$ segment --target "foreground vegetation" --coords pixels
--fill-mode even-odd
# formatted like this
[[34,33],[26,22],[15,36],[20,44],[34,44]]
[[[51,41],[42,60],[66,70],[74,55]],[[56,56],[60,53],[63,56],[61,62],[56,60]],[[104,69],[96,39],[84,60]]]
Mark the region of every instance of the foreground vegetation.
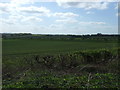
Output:
[[105,39],[105,40],[98,39],[100,40],[90,39],[90,40],[86,38],[87,39],[71,40],[62,40],[38,39],[3,39],[3,60],[2,64],[3,74],[3,89],[12,88],[46,88],[98,88],[114,88],[118,89],[120,85],[119,84],[120,79],[119,74],[119,70],[120,66],[118,62],[119,62],[120,54],[120,48],[118,44],[117,38],[109,40]]
[[3,65],[3,88],[119,88],[119,84],[118,82],[120,78],[118,74],[119,72],[119,68],[118,61],[119,59],[117,51],[118,50],[120,51],[120,49],[113,49],[115,50],[110,51],[106,49],[102,49],[102,50],[75,52],[70,54],[50,56],[42,56],[35,55],[28,58],[29,57],[24,57],[24,59],[23,60],[19,60],[19,59],[15,61],[7,60]]

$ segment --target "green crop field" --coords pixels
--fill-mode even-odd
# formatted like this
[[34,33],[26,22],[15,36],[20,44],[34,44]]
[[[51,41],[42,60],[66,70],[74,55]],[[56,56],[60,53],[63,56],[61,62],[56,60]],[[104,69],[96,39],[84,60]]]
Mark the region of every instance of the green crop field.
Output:
[[2,42],[2,51],[3,55],[2,62],[3,87],[4,89],[9,88],[13,89],[16,88],[47,88],[69,88],[67,89],[74,88],[120,88],[118,82],[120,78],[118,74],[119,72],[118,68],[119,68],[118,62],[120,57],[118,56],[120,51],[120,49],[118,45],[118,41],[116,39],[108,40],[94,40],[90,39],[90,40],[86,39],[82,40],[69,40],[41,39],[32,39],[26,38],[28,39],[3,39]]
[[54,53],[52,54],[59,53],[57,54],[61,53],[70,52],[82,50],[94,49],[107,48],[113,48],[118,46],[118,42],[116,41],[102,41],[86,40],[81,40],[77,41],[73,40],[65,40],[67,41],[63,40],[43,40],[37,39],[39,40],[27,39],[6,39],[8,40],[3,40],[2,44],[3,46],[3,55],[6,54],[14,54],[12,55],[21,54],[50,54]]

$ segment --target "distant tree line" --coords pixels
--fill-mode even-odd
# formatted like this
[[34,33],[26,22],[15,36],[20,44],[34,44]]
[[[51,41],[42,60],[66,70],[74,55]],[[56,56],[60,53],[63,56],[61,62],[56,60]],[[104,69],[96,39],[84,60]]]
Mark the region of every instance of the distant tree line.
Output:
[[90,40],[88,39],[99,40],[99,39],[102,40],[118,40],[119,39],[120,41],[119,36],[120,38],[120,34],[100,34],[102,33],[93,34],[89,35],[91,34],[83,35],[56,35],[46,34],[48,35],[42,34],[38,34],[24,33],[11,33],[13,34],[9,33],[2,33],[2,38],[5,39],[18,39],[22,38],[26,39],[24,38],[29,39],[52,39],[53,41],[53,39],[57,40],[55,39],[60,40],[82,40],[80,39],[84,40],[85,39]]

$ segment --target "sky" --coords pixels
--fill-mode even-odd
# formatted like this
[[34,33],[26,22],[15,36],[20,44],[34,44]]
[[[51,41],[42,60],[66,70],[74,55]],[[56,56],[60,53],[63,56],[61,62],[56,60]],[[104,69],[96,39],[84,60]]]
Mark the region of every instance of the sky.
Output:
[[120,14],[118,11],[119,6],[117,2],[73,2],[67,1],[63,2],[59,0],[50,2],[40,2],[32,0],[9,0],[5,2],[4,1],[0,1],[0,33],[24,33],[43,34],[73,34],[77,35],[86,34],[94,34],[98,33],[107,34],[117,34],[118,32],[118,18],[120,15]]

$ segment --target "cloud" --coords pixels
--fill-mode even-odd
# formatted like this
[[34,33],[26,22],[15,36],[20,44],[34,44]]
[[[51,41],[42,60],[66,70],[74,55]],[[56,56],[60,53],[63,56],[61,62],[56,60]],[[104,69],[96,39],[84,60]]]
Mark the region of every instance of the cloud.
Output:
[[57,12],[52,15],[57,17],[64,18],[70,18],[80,16],[77,14],[75,14],[71,12],[61,13],[63,12]]
[[56,22],[61,23],[74,23],[78,21],[74,18],[79,16],[80,15],[70,12],[64,12],[66,13],[60,12],[55,12],[57,13],[53,13],[53,16],[60,18],[61,19],[57,19]]
[[50,10],[45,7],[42,7],[32,6],[32,3],[31,6],[26,6],[28,7],[24,6],[20,6],[27,3],[28,2],[30,1],[28,0],[27,1],[25,0],[25,2],[20,1],[20,3],[17,3],[18,0],[17,1],[15,0],[11,0],[11,2],[7,3],[0,3],[0,14],[5,16],[3,17],[4,18],[0,21],[7,24],[20,24],[22,22],[26,22],[24,23],[28,22],[30,23],[34,21],[35,22],[39,22],[44,21],[38,16],[50,16]]
[[86,10],[94,9],[98,9],[103,10],[108,8],[109,3],[107,2],[69,2],[65,1],[67,2],[61,2],[60,0],[56,2],[58,3],[58,5],[63,7],[66,8],[72,8],[70,7],[78,8],[82,8]]
[[16,5],[20,6],[21,5],[28,4],[32,4],[36,2],[33,0],[10,0],[10,3]]
[[0,13],[5,13],[9,12],[9,7],[8,9],[9,4],[7,3],[0,3]]
[[59,29],[63,27],[63,24],[51,24],[51,26],[50,24],[48,28],[55,29]]
[[39,7],[31,6],[29,7],[21,7],[19,8],[20,12],[29,13],[30,14],[34,14],[45,15],[49,15],[50,11],[50,10],[45,7]]
[[0,22],[11,25],[15,23],[14,22],[10,22],[10,20],[8,19],[0,19]]
[[61,23],[75,23],[79,22],[75,19],[59,19],[57,20],[56,21],[56,22]]
[[[50,10],[45,7],[41,7],[33,6],[34,1],[32,0],[12,0],[8,3],[2,3],[1,1],[0,6],[0,12],[4,13],[2,12],[15,13],[22,12],[29,13],[33,13],[36,14],[34,13],[38,14],[36,13],[41,14],[39,13],[43,14],[46,14],[50,12]],[[26,5],[29,4],[28,6]]]
[[80,25],[87,25],[85,24],[90,25],[105,25],[107,23],[103,22],[79,22]]
[[29,17],[25,18],[21,21],[26,22],[39,22],[44,21],[42,19],[34,16]]
[[9,15],[6,17],[1,18],[0,22],[4,23],[5,24],[12,24],[10,25],[15,24],[16,24],[22,20],[22,19],[26,17],[22,15],[17,14],[19,15],[15,14],[17,15]]
[[42,22],[43,20],[39,17],[35,16],[31,16],[17,15],[10,15],[10,16],[6,18],[2,18],[0,21],[1,22],[7,24],[12,24],[10,25],[15,24],[23,24],[21,23],[28,24],[38,22]]
[[70,12],[63,13],[61,12],[57,12],[52,15],[61,19],[57,19],[56,22],[58,23],[62,23],[67,24],[79,22],[74,18],[79,16],[80,15]]
[[0,2],[0,11],[4,11],[1,13],[5,12],[9,12],[16,11],[19,9],[17,8],[24,7],[21,5],[33,4],[35,2],[32,0],[9,0],[6,2],[2,1],[4,2]]
[[86,14],[94,14],[94,12],[88,11],[87,10]]

